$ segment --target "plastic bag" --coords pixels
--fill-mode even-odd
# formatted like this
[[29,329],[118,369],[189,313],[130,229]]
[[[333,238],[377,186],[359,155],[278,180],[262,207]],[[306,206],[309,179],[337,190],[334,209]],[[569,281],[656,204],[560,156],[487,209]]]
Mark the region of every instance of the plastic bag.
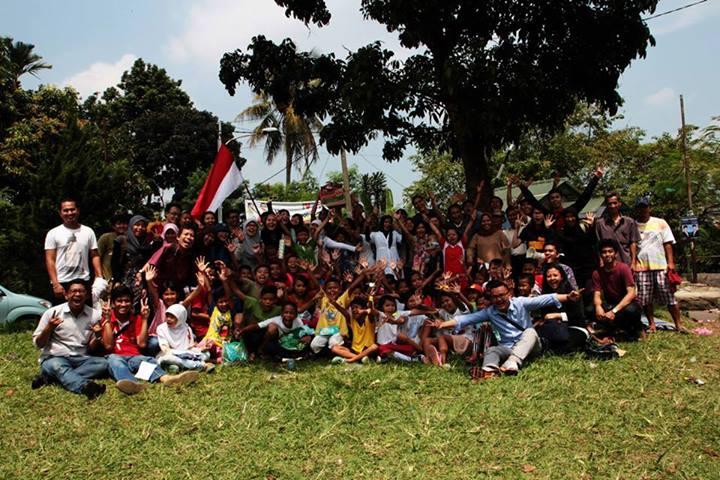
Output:
[[242,340],[223,343],[222,355],[223,363],[245,363],[248,359],[248,355],[246,347]]

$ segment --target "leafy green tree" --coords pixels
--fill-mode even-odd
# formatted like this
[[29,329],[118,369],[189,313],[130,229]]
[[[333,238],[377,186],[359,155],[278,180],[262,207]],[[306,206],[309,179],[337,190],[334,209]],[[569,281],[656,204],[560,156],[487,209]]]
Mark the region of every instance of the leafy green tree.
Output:
[[[362,188],[361,177],[362,176],[357,165],[353,165],[348,168],[348,176],[349,184],[351,192],[360,192]],[[336,184],[343,185],[343,175],[342,171],[329,171],[326,175],[328,181]]]
[[[198,167],[209,169],[217,151],[217,117],[206,111],[197,110],[186,93],[181,88],[181,81],[170,78],[164,69],[138,59],[129,71],[124,73],[119,84],[106,90],[101,96],[91,95],[84,104],[85,117],[97,125],[101,133],[104,148],[102,158],[111,159],[118,157],[128,158],[153,186],[156,194],[162,189],[174,188],[181,197],[188,183],[188,172],[194,172]],[[223,139],[231,139],[234,128],[231,124],[222,123]],[[238,144],[232,143],[228,146],[234,154],[238,153]]]
[[0,175],[6,187],[0,190],[0,222],[6,226],[0,234],[0,256],[3,260],[3,267],[0,271],[0,283],[20,291],[29,291],[41,296],[46,296],[47,280],[42,255],[44,234],[59,223],[57,213],[59,200],[66,195],[79,199],[82,211],[82,222],[100,232],[108,227],[107,222],[111,215],[119,210],[141,211],[144,197],[151,192],[144,178],[127,159],[117,159],[108,163],[99,160],[102,156],[102,141],[94,125],[81,120],[76,91],[69,88],[42,87],[36,91],[20,92],[27,102],[17,121],[6,130],[6,135],[0,139]]
[[281,151],[285,154],[286,176],[286,186],[290,186],[292,168],[294,164],[299,172],[304,164],[305,172],[318,158],[318,154],[315,135],[323,126],[317,117],[306,118],[297,114],[291,104],[279,107],[275,103],[268,95],[262,93],[256,96],[254,104],[242,111],[237,118],[241,120],[259,120],[258,124],[253,130],[250,137],[250,147],[254,146],[263,140],[265,144],[265,155],[268,165],[272,165],[275,158]]
[[425,154],[420,153],[413,155],[409,158],[414,170],[420,174],[420,179],[412,183],[405,191],[405,203],[411,206],[411,197],[416,194],[426,195],[430,192],[434,192],[440,208],[448,208],[450,199],[458,193],[463,192],[465,187],[465,180],[462,165],[454,161],[449,153],[441,153],[433,151]]
[[319,186],[316,178],[310,174],[306,174],[300,181],[293,181],[288,185],[280,183],[270,184],[257,184],[251,189],[256,200],[268,200],[294,202],[303,201],[314,201],[317,197]]
[[50,65],[42,61],[42,57],[34,52],[34,45],[14,40],[8,37],[0,37],[0,74],[4,78],[8,79],[11,92],[20,88],[20,77],[24,75],[29,74],[37,77],[40,70],[53,68]]
[[[319,55],[299,51],[289,38],[277,44],[261,35],[254,37],[246,52],[238,50],[223,55],[219,77],[231,95],[239,82],[247,82],[255,92],[265,92],[277,102],[292,101],[296,113],[329,119],[319,137],[333,155],[343,150],[357,152],[379,133],[385,137],[384,157],[388,160],[400,159],[407,145],[413,143],[422,151],[450,152],[464,166],[466,191],[471,192],[479,181],[490,179],[490,164],[495,154],[533,130],[544,136],[562,129],[565,119],[574,111],[577,101],[586,101],[614,114],[622,100],[617,91],[618,78],[633,59],[645,56],[648,46],[655,43],[642,16],[654,10],[658,0],[636,0],[621,2],[580,2],[573,0],[560,0],[551,2],[490,0],[481,2],[466,0],[431,0],[420,2],[401,0],[363,0],[360,7],[365,19],[379,22],[397,35],[403,47],[418,50],[402,62],[378,42],[363,46],[340,61],[333,54]],[[332,18],[323,0],[275,0],[292,17],[322,27]],[[489,198],[489,180],[485,193]]]

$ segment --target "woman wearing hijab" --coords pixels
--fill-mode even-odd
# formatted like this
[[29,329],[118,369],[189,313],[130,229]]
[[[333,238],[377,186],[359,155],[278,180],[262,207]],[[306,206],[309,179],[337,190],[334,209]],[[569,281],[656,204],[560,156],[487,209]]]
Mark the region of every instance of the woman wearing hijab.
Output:
[[[578,302],[565,302],[559,308],[553,305],[540,310],[540,319],[536,321],[535,327],[538,334],[548,348],[555,353],[562,354],[579,350],[584,346],[589,337],[584,316],[584,312],[582,298]],[[542,294],[568,294],[573,291],[563,270],[558,264],[550,264],[545,269],[543,275]]]
[[115,240],[112,259],[113,282],[120,282],[133,290],[134,298],[139,299],[142,288],[137,281],[137,275],[156,249],[161,245],[160,239],[156,240],[147,231],[148,219],[141,215],[135,215],[130,219],[126,235],[121,235]]
[[180,304],[173,304],[168,307],[165,314],[165,322],[157,326],[157,337],[159,342],[160,352],[157,357],[158,362],[161,366],[169,371],[175,366],[179,369],[194,370],[208,370],[215,367],[211,364],[205,362],[209,359],[209,354],[200,350],[196,345],[192,331],[186,322],[188,313],[186,307]]
[[237,254],[239,257],[238,259],[241,264],[249,266],[253,271],[258,264],[258,257],[261,253],[262,241],[257,220],[249,219],[244,222],[243,229],[244,237]]
[[179,231],[178,227],[173,223],[166,223],[163,228],[162,234],[161,235],[164,243],[171,244],[177,244],[177,238]]

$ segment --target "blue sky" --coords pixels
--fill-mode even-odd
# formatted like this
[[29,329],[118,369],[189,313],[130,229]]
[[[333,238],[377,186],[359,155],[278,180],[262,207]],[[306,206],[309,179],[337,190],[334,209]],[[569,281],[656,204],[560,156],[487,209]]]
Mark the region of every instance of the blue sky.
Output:
[[[334,52],[339,55],[378,39],[404,56],[396,39],[379,24],[363,21],[358,9],[359,1],[331,0],[327,2],[333,16],[330,26],[320,29],[285,18],[283,10],[270,0],[152,0],[101,1],[75,0],[66,2],[30,0],[3,0],[0,10],[0,34],[36,45],[36,50],[54,69],[42,72],[40,80],[24,78],[24,86],[31,88],[41,83],[72,85],[84,96],[114,84],[137,57],[159,65],[175,78],[180,80],[198,108],[209,110],[229,122],[252,101],[251,91],[243,87],[233,98],[227,94],[217,77],[220,58],[225,51],[246,47],[252,36],[261,33],[277,41],[289,36],[303,49]],[[712,116],[720,115],[720,91],[717,87],[720,71],[716,50],[720,44],[720,0],[710,0],[694,7],[649,21],[658,46],[650,49],[646,59],[635,61],[621,78],[620,91],[626,102],[622,110],[624,117],[616,126],[640,126],[651,137],[666,131],[675,132],[679,126],[679,94],[685,94],[686,122],[701,126],[709,124]],[[382,144],[374,141],[358,155],[350,157],[350,164],[357,164],[363,173],[380,168],[385,171],[398,202],[403,188],[416,178],[407,159],[390,165],[381,159]],[[282,165],[267,167],[259,150],[243,152],[249,161],[244,174],[252,181],[260,181],[281,169]],[[339,159],[323,153],[313,172],[322,177],[327,171],[339,170]],[[692,0],[660,0],[657,13],[688,4]],[[248,129],[252,125],[238,125],[238,129]],[[284,177],[281,173],[275,178],[281,182]]]

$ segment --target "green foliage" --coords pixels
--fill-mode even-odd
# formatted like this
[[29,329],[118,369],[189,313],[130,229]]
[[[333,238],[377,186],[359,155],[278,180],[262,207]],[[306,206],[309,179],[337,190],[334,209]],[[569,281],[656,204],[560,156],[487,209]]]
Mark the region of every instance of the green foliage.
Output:
[[315,136],[315,132],[321,129],[322,125],[317,117],[306,117],[296,114],[292,104],[284,105],[278,105],[267,95],[263,93],[256,96],[254,104],[244,110],[238,115],[237,119],[242,120],[247,119],[260,121],[250,134],[250,147],[264,140],[266,161],[270,166],[281,151],[285,153],[286,171],[286,186],[290,184],[293,164],[299,172],[304,166],[305,172],[318,158],[318,154]]
[[[633,59],[644,57],[654,40],[643,17],[654,10],[658,0],[637,0],[621,2],[578,2],[574,0],[558,0],[550,2],[492,0],[477,2],[458,0],[411,2],[404,0],[367,0],[358,3],[365,20],[378,22],[397,35],[402,46],[416,51],[402,61],[377,41],[348,53],[345,59],[299,51],[290,38],[277,44],[261,35],[255,36],[247,49],[225,53],[221,61],[220,78],[230,94],[244,81],[256,92],[264,92],[280,104],[292,104],[298,114],[328,119],[319,137],[333,155],[343,150],[357,152],[380,133],[386,142],[382,153],[387,160],[399,160],[410,143],[422,151],[447,151],[462,162],[469,193],[481,179],[489,180],[494,153],[520,140],[528,131],[547,135],[561,129],[579,100],[594,104],[614,114],[622,101],[617,91],[618,78]],[[324,0],[278,0],[288,15],[321,27],[331,20]]]
[[[362,175],[359,170],[359,168],[356,164],[348,167],[348,176],[350,188],[351,192],[361,192],[362,188],[361,177]],[[343,185],[343,176],[342,171],[329,171],[326,175],[328,181],[336,184]]]
[[411,197],[416,194],[426,195],[430,192],[434,193],[440,208],[445,209],[449,206],[450,200],[455,194],[464,192],[465,186],[465,179],[462,164],[454,160],[449,153],[440,153],[433,151],[425,154],[421,153],[413,155],[409,158],[416,172],[420,173],[421,178],[413,183],[404,191],[405,203],[411,206]]
[[[379,212],[383,213],[388,211],[388,199],[387,194],[388,190],[385,174],[382,172],[373,172],[375,173],[362,175],[360,181],[361,185],[360,194],[360,198],[365,208],[366,212],[370,213],[375,209]],[[390,196],[390,205],[389,210],[393,209],[392,198]]]
[[[29,333],[0,334],[0,377],[2,381],[0,412],[4,443],[0,453],[0,478],[99,478],[111,480],[141,477],[147,480],[202,476],[221,479],[426,479],[559,479],[622,479],[717,478],[717,456],[720,449],[720,372],[716,366],[720,338],[659,333],[646,342],[623,345],[628,354],[617,361],[593,362],[579,356],[545,357],[529,364],[517,377],[506,377],[479,385],[471,383],[459,358],[449,370],[416,365],[327,366],[327,361],[300,361],[294,373],[270,364],[256,363],[249,366],[222,366],[213,375],[203,375],[195,385],[173,389],[156,384],[131,399],[118,391],[110,380],[100,380],[107,385],[107,393],[91,403],[54,385],[31,391],[28,385],[39,369]],[[706,381],[702,387],[685,380],[692,376]],[[67,452],[93,452],[84,455]]]
[[[217,151],[217,117],[206,111],[197,110],[181,87],[181,81],[170,78],[164,69],[138,59],[129,71],[124,73],[119,84],[106,90],[101,96],[93,95],[86,100],[83,107],[85,117],[98,126],[104,139],[105,155],[110,158],[120,157],[129,159],[145,178],[151,179],[156,194],[162,189],[174,188],[181,198],[188,181],[188,173],[200,168],[209,168]],[[223,138],[230,138],[235,128],[225,122],[222,126]],[[232,142],[228,147],[237,155],[239,146]]]
[[313,201],[317,198],[319,187],[317,179],[308,173],[304,178],[299,181],[292,181],[287,185],[281,183],[269,184],[257,184],[251,189],[256,200],[268,200],[292,202],[307,201]]

